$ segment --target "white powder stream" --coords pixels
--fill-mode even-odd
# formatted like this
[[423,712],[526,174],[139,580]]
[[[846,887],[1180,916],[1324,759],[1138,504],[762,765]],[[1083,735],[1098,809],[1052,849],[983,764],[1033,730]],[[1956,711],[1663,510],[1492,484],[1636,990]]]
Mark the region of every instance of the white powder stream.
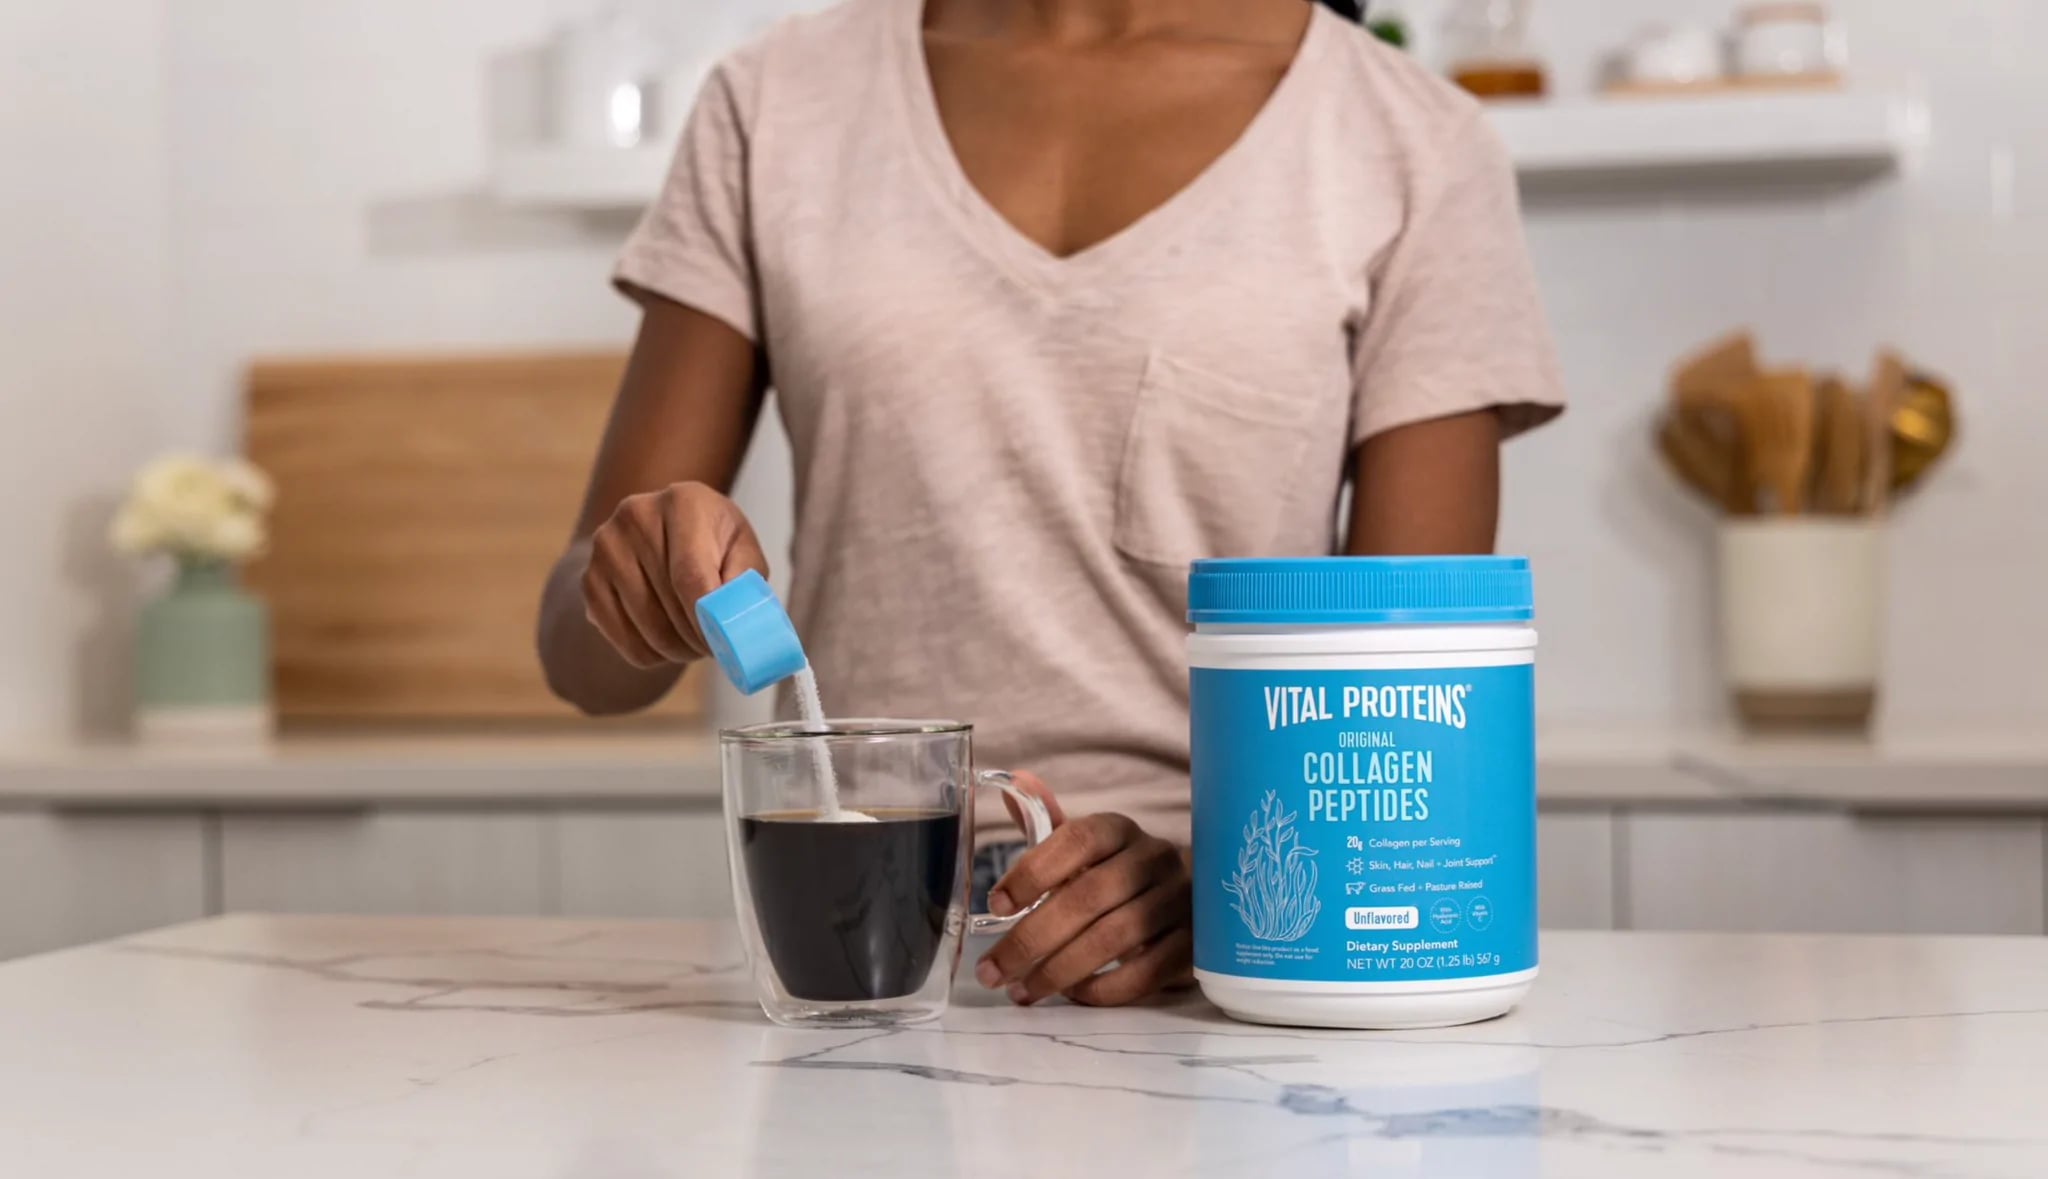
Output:
[[[865,823],[878,821],[872,816],[856,810],[843,809],[840,803],[838,785],[828,743],[823,740],[808,742],[820,801],[818,821],[832,823]],[[823,707],[814,672],[807,664],[794,678],[799,712],[804,731],[818,733],[828,732]]]

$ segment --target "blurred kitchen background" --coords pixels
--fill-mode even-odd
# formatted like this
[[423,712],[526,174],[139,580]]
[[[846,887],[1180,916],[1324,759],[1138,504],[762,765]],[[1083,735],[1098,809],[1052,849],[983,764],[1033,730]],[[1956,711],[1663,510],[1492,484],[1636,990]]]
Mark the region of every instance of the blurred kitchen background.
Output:
[[[538,694],[524,630],[547,554],[563,537],[635,312],[606,285],[614,251],[661,176],[677,115],[705,63],[798,4],[782,0],[675,0],[645,5],[533,0],[112,0],[0,5],[0,538],[0,958],[224,911],[706,915],[728,906],[709,726],[760,707],[693,689],[664,716],[611,727],[573,722]],[[2048,847],[2048,396],[2048,7],[2025,0],[1830,0],[1827,80],[1701,83],[1682,74],[1739,19],[1730,0],[1531,0],[1523,46],[1541,63],[1544,97],[1499,103],[1493,114],[1522,168],[1529,232],[1575,405],[1563,424],[1510,447],[1503,546],[1537,562],[1542,653],[1544,907],[1553,926],[2044,933]],[[1676,364],[1733,329],[1750,329],[1765,361],[1839,372],[1864,396],[1883,349],[1950,394],[1957,430],[1923,485],[1896,505],[1853,598],[1868,598],[1874,716],[1839,733],[1750,734],[1733,707],[1714,511],[1670,470],[1656,443]],[[167,601],[168,566],[114,553],[106,538],[134,473],[157,455],[247,453],[279,483],[270,551],[247,581],[272,612],[275,696],[254,702],[277,738],[137,740],[148,707],[206,696],[162,617],[138,647],[144,604]],[[789,455],[771,419],[738,492],[774,553],[789,531]],[[1372,8],[1403,19],[1413,52],[1447,66],[1453,0],[1410,0]],[[1810,5],[1775,5],[1758,50],[1799,54]],[[1629,73],[1671,95],[1597,93]]]

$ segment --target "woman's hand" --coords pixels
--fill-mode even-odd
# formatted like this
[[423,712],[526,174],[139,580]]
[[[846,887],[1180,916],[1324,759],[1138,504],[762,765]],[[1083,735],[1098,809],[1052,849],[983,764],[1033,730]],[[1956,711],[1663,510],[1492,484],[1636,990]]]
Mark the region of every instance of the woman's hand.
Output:
[[625,661],[641,670],[686,662],[709,653],[693,616],[695,601],[748,569],[768,572],[764,553],[750,523],[733,501],[703,483],[677,483],[656,492],[626,497],[591,537],[588,563],[580,582],[585,615]]
[[1045,798],[1058,826],[1050,838],[1024,854],[990,893],[990,912],[1003,917],[1049,892],[1039,908],[1021,921],[977,964],[976,979],[989,988],[1007,985],[1011,1001],[1025,1006],[1058,993],[1083,1005],[1112,1006],[1132,1003],[1192,980],[1191,882],[1187,861],[1179,847],[1143,831],[1133,820],[1118,814],[1098,814],[1064,822],[1044,785],[1019,774],[1029,788]]
[[[557,696],[590,715],[622,715],[650,706],[671,689],[682,672],[674,654],[688,655],[701,644],[694,627],[692,590],[713,588],[726,577],[764,564],[751,528],[719,490],[731,488],[760,414],[767,375],[755,343],[717,318],[642,291],[645,314],[571,539],[546,581],[536,631],[536,644],[548,685]],[[609,534],[602,549],[595,543],[600,530]]]

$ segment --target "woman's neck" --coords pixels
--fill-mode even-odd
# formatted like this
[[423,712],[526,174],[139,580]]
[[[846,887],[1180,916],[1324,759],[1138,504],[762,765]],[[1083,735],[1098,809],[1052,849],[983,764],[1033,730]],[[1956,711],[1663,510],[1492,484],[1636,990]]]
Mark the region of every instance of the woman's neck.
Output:
[[926,27],[973,36],[1027,38],[1082,44],[1173,34],[1258,40],[1268,27],[1284,31],[1299,16],[1294,10],[1304,0],[927,0]]
[[1010,0],[997,6],[1011,10],[1013,21],[1060,40],[1104,40],[1138,35],[1187,21],[1200,0],[1177,0]]

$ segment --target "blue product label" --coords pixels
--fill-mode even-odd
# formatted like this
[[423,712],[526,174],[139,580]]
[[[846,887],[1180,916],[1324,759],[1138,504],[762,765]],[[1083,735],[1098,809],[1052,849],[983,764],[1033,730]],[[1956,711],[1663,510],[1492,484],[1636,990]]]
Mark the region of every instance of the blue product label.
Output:
[[1358,983],[1440,981],[1524,971],[1537,965],[1533,665],[1415,670],[1325,671],[1193,669],[1191,674],[1196,967],[1205,972],[1270,980]]

